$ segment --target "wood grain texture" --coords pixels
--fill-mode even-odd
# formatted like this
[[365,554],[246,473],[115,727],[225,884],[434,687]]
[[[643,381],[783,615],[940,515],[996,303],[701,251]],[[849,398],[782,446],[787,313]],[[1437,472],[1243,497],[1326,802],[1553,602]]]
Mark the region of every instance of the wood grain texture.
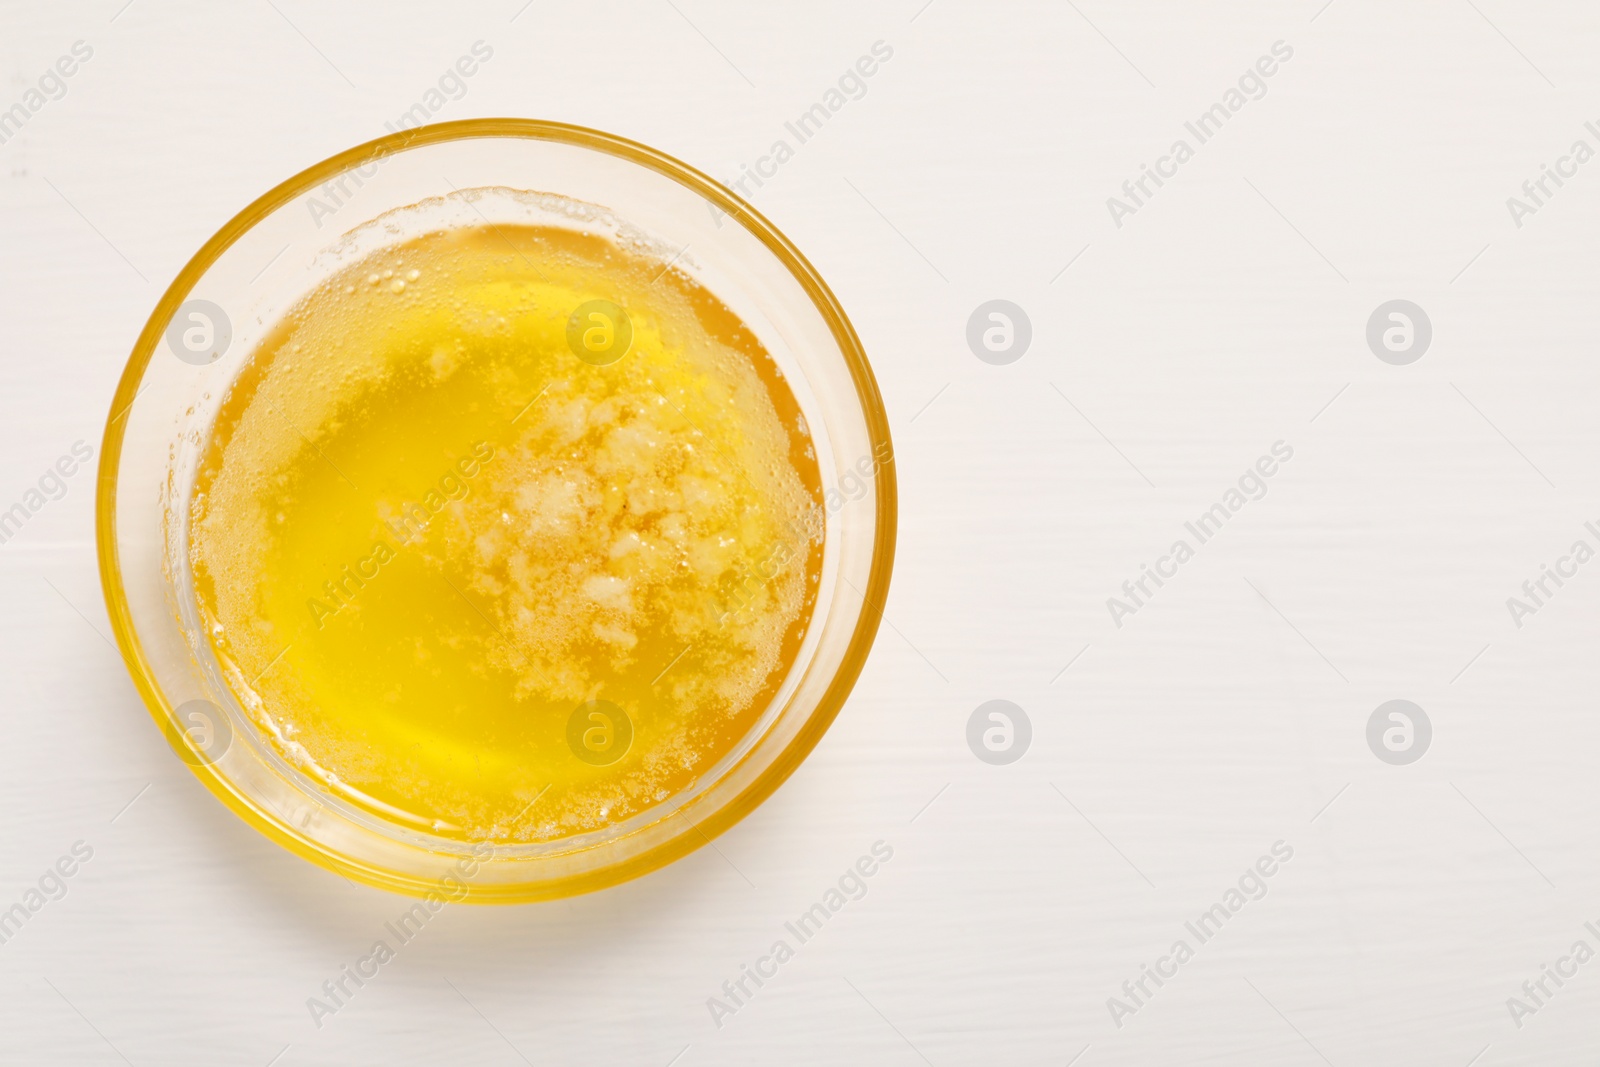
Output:
[[[1600,521],[1595,333],[1600,161],[1580,167],[1517,227],[1506,204],[1600,122],[1600,13],[1578,2],[1109,4],[736,3],[212,4],[180,0],[0,3],[0,109],[20,101],[78,40],[94,52],[0,149],[0,511],[19,500],[78,439],[96,446],[117,374],[160,289],[224,219],[294,171],[382,132],[479,39],[495,55],[434,118],[521,115],[593,125],[646,142],[732,181],[881,39],[894,55],[751,196],[823,271],[865,339],[894,424],[903,521],[888,622],[849,705],[800,773],[716,846],[623,888],[552,905],[444,911],[319,1029],[305,1006],[410,903],[346,883],[271,846],[215,804],[164,747],[109,644],[93,559],[91,475],[80,472],[0,550],[0,911],[82,840],[94,854],[0,951],[0,1062],[106,1064],[1010,1064],[1582,1064],[1595,1058],[1600,962],[1583,966],[1517,1027],[1506,1002],[1600,922],[1597,660],[1600,562],[1582,567],[1518,628],[1505,603]],[[706,1006],[880,839],[894,857],[720,1027]],[[1118,627],[1107,605],[1280,440],[1294,451],[1252,499]],[[1117,226],[1107,205],[1280,40],[1294,50],[1252,98]],[[1421,304],[1434,325],[1431,349],[1409,367],[1379,362],[1363,336],[1372,310],[1396,297]],[[1025,308],[1034,339],[1019,362],[991,367],[966,348],[968,314],[994,297]],[[1026,709],[1034,736],[1023,760],[990,767],[966,748],[968,715],[996,697]],[[1367,717],[1395,697],[1425,708],[1434,736],[1423,760],[1397,768],[1367,750]],[[1204,945],[1185,931],[1280,840],[1294,856]],[[1117,1027],[1106,1001],[1187,936],[1194,955]]]

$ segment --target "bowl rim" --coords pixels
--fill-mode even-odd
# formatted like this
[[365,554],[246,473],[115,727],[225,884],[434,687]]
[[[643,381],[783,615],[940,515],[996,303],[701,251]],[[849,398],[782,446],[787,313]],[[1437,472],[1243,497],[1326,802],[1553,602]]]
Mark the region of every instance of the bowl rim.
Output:
[[[797,769],[841,711],[865,663],[882,618],[893,566],[897,518],[897,483],[888,420],[877,383],[852,324],[821,274],[778,228],[742,198],[697,169],[661,151],[623,137],[579,125],[523,118],[478,118],[439,123],[399,131],[362,143],[307,167],[257,198],[225,223],[187,262],[162,294],[135,343],[113,397],[102,441],[96,484],[96,547],[102,589],[116,643],[143,703],[169,744],[179,745],[184,727],[147,661],[129,608],[116,537],[116,501],[125,419],[173,313],[203,275],[242,235],[276,210],[339,173],[415,147],[464,139],[517,138],[550,141],[599,151],[645,167],[690,189],[744,225],[797,280],[825,321],[849,368],[874,455],[884,455],[876,480],[876,521],[871,563],[862,606],[845,652],[824,693],[797,733],[757,778],[731,800],[652,848],[617,863],[555,879],[492,885],[470,884],[466,902],[516,903],[573,896],[640,877],[700,848],[755,810]],[[184,760],[200,781],[244,822],[289,851],[355,881],[415,897],[437,889],[437,882],[358,861],[292,832],[237,789],[213,765]]]

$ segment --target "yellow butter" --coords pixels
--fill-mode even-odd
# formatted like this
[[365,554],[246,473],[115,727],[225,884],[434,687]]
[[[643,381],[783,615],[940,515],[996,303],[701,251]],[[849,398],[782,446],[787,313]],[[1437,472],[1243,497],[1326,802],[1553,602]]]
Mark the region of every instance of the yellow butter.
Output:
[[224,401],[200,468],[192,511],[190,556],[200,614],[230,687],[282,755],[345,799],[392,819],[457,839],[541,843],[603,828],[680,794],[747,735],[794,661],[814,604],[822,550],[814,523],[821,487],[807,426],[780,372],[740,319],[685,275],[605,240],[547,228],[500,226],[437,232],[367,257],[316,289],[267,336]]

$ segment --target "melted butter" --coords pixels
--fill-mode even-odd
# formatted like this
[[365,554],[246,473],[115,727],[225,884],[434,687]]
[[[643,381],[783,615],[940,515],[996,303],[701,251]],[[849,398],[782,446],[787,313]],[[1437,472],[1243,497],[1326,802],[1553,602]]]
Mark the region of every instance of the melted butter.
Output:
[[[821,490],[808,431],[782,376],[747,327],[686,276],[599,239],[544,228],[503,226],[434,233],[367,257],[316,289],[265,338],[225,400],[197,476],[189,552],[205,631],[237,696],[282,755],[347,799],[391,818],[458,839],[539,842],[594,831],[682,792],[749,733],[794,661],[814,602],[822,549],[812,526]],[[613,346],[631,328],[625,355]]]

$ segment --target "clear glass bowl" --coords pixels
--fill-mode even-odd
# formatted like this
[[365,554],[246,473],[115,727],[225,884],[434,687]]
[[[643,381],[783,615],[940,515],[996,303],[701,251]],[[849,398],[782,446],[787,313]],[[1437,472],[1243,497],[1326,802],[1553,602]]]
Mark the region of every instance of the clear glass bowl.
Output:
[[[289,849],[352,879],[408,894],[481,902],[513,902],[568,896],[638,876],[702,846],[755,808],[795,770],[838,713],[865,661],[888,592],[896,527],[895,477],[887,421],[872,373],[848,318],[814,267],[770,222],[722,186],[675,159],[631,141],[584,128],[530,120],[498,119],[452,122],[398,133],[341,153],[298,174],[245,208],[202,247],[163,295],[133,349],[108,417],[97,487],[97,541],[103,586],[116,639],[146,706],[177,752],[216,795],[252,826]],[[196,465],[223,396],[260,339],[305,293],[353,258],[431,229],[485,223],[551,223],[627,242],[688,273],[742,318],[780,365],[809,422],[826,493],[822,582],[805,644],[776,698],[742,744],[680,795],[604,830],[555,842],[465,844],[382,819],[335,796],[281,758],[237,704],[199,628],[187,563],[188,517]]]

